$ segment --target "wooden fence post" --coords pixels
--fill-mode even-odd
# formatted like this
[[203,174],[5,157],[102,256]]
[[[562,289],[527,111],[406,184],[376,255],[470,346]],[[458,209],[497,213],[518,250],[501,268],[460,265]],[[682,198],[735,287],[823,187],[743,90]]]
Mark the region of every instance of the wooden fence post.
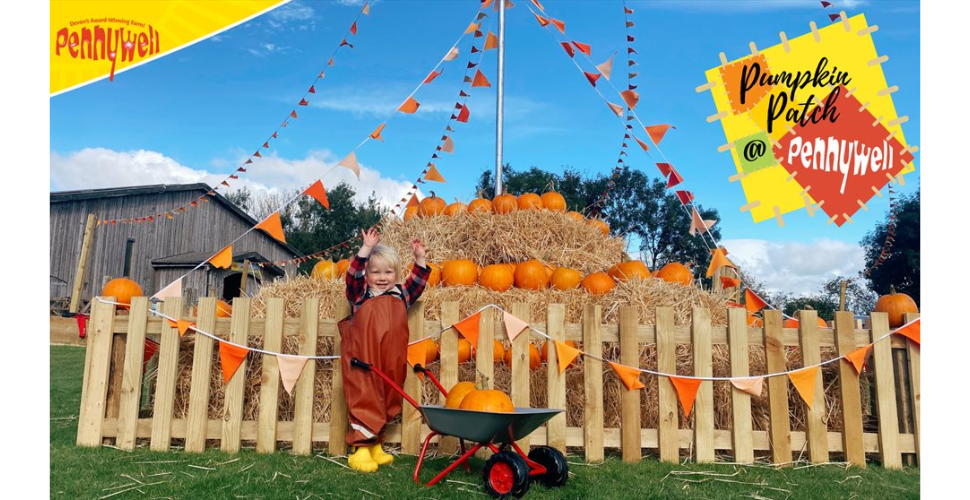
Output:
[[[735,463],[753,463],[754,459],[753,448],[753,431],[751,401],[751,395],[732,387],[732,433]],[[728,307],[728,342],[730,354],[730,369],[732,377],[746,377],[750,375],[749,369],[747,311],[743,308]]]
[[138,415],[142,385],[144,361],[145,336],[147,331],[148,303],[148,297],[133,297],[131,303],[125,360],[124,361],[121,402],[118,418],[118,436],[115,444],[122,450],[130,451],[134,449],[136,436]]
[[[846,459],[850,464],[864,468],[866,464],[864,446],[862,412],[859,377],[853,366],[848,361],[839,361],[839,376],[843,417],[843,449]],[[839,355],[843,357],[856,349],[854,315],[850,312],[837,312],[835,316],[836,341]]]
[[[530,407],[530,388],[531,356],[530,329],[526,328],[512,341],[511,396],[514,407]],[[529,305],[524,303],[513,303],[511,310],[511,314],[529,324],[531,320]],[[529,450],[529,439],[527,435],[526,437],[516,442],[527,454]]]
[[[245,357],[233,376],[226,385],[223,418],[221,449],[226,452],[234,453],[240,451],[241,437],[242,416],[247,368],[247,361]],[[231,321],[229,341],[237,345],[248,346],[249,328],[251,309],[251,298],[234,298],[232,305],[233,315]]]
[[[262,368],[256,449],[256,453],[273,453],[276,449],[276,439],[277,435],[280,379],[280,373],[277,356],[268,354],[262,354]],[[263,350],[274,353],[282,353],[283,324],[285,316],[285,308],[284,299],[277,297],[267,299],[265,327],[263,343]]]
[[[195,341],[189,407],[187,419],[185,452],[203,452],[205,449],[206,433],[208,418],[210,378],[213,359],[213,340],[209,337],[193,331]],[[215,329],[216,307],[216,297],[205,297],[200,299],[197,324],[199,329],[211,334]]]
[[[642,458],[641,421],[640,414],[642,391],[638,390],[628,391],[625,387],[621,387],[621,431],[622,461],[632,463],[639,463]],[[619,308],[620,363],[628,366],[639,367],[638,316],[637,308],[626,305]]]
[[[475,357],[476,377],[476,384],[485,389],[494,389],[494,345],[496,314],[497,310],[491,306],[481,311],[479,327],[479,335],[477,344]],[[486,459],[492,455],[491,451],[486,448],[482,448],[474,454],[477,458]]]
[[[920,404],[921,400],[920,391],[920,345],[906,339],[909,364],[911,408],[912,408],[914,443],[915,444],[917,465],[921,465],[920,456]],[[904,315],[904,324],[920,318],[920,313],[908,313]]]
[[[808,429],[807,436],[810,460],[814,463],[825,463],[829,461],[829,456],[827,436],[827,426],[824,420],[826,415],[824,387],[822,381],[822,371],[819,367],[815,383],[814,401],[807,411],[806,417]],[[800,310],[799,315],[799,336],[803,359],[803,366],[818,365],[821,361],[818,319],[816,310]]]
[[[603,364],[601,360],[584,356],[584,385],[585,395],[584,420],[584,446],[586,462],[600,462],[604,460],[604,439]],[[586,304],[584,307],[582,323],[583,327],[583,350],[599,357],[603,355],[601,324],[602,310],[600,305]]]
[[[406,401],[403,404],[401,450],[403,454],[415,455],[419,454],[421,445],[422,413]],[[408,311],[408,319],[410,335],[409,341],[414,341],[425,337],[424,324],[424,310],[425,304],[423,300],[418,300]],[[408,368],[404,387],[405,392],[413,398],[418,404],[422,404],[422,381]]]
[[[550,349],[547,359],[555,359],[555,363],[548,361],[547,408],[566,409],[566,398],[565,373],[560,374],[558,355],[555,349]],[[547,333],[553,340],[565,342],[565,321],[566,309],[564,304],[549,304],[547,311]],[[566,432],[567,422],[565,413],[560,413],[547,422],[547,445],[557,449],[562,453],[566,453]]]
[[[332,380],[330,426],[328,449],[330,455],[339,456],[344,456],[347,452],[346,436],[348,432],[349,424],[347,413],[346,401],[344,395],[342,377],[341,359],[337,358],[332,363]],[[350,304],[345,300],[338,300],[335,319],[338,323],[351,314]],[[333,355],[341,356],[341,339],[339,329],[335,335],[333,345]]]
[[[176,379],[178,375],[178,361],[181,338],[176,327],[170,325],[169,320],[163,319],[161,323],[161,329],[159,353],[152,423],[152,430],[150,446],[151,451],[168,451],[171,443],[172,425]],[[182,317],[183,298],[167,298],[162,305],[164,315],[170,318],[178,319]]]
[[[86,361],[82,384],[82,393],[78,421],[77,445],[93,447],[101,445],[109,374],[113,324],[115,312],[115,305],[101,302],[96,298],[93,302],[91,327],[88,331]],[[104,301],[115,302],[115,297],[103,297]]]
[[[315,396],[314,383],[316,372],[316,360],[308,359],[298,380],[295,388],[296,394],[294,413],[294,426],[293,453],[297,455],[310,455],[312,450],[313,434],[313,413]],[[299,354],[305,356],[317,356],[317,346],[319,315],[319,297],[312,297],[305,300],[301,314],[301,320],[299,340]]]
[[898,443],[899,427],[895,395],[895,383],[893,372],[891,337],[882,338],[890,332],[887,313],[874,312],[870,315],[871,321],[871,340],[874,344],[873,366],[874,364],[879,430],[878,435],[883,468],[902,468],[901,454]]
[[[445,390],[450,390],[459,382],[458,363],[458,349],[459,339],[457,330],[449,328],[441,334],[440,345],[440,381]],[[449,327],[460,320],[458,302],[448,301],[441,304],[441,328]],[[441,436],[439,444],[439,453],[445,455],[455,454],[458,450],[458,439],[452,436]]]
[[[770,427],[769,432],[772,455],[772,462],[776,464],[787,464],[792,462],[791,426],[790,421],[788,391],[788,378],[784,376],[774,376],[767,379],[768,384]],[[783,319],[782,312],[777,310],[765,310],[764,315],[764,335],[767,373],[782,373],[788,371],[783,336]]]
[[[679,463],[679,414],[677,393],[669,377],[655,377],[658,379],[659,419],[658,427],[660,460],[664,462]],[[676,374],[676,344],[674,336],[674,316],[673,309],[669,307],[657,307],[656,312],[656,335],[658,362],[658,372],[668,374]]]
[[[714,415],[713,382],[705,381],[700,384],[693,409],[694,421],[694,433],[696,456],[697,463],[713,463],[716,459],[714,441]],[[692,311],[692,338],[693,342],[694,370],[695,375],[701,377],[713,377],[713,357],[711,327],[711,313],[709,309],[695,307]]]

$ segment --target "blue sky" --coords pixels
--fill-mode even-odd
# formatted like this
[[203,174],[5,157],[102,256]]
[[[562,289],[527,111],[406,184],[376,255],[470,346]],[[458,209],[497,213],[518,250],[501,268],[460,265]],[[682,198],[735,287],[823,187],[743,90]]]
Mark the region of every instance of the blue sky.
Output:
[[[415,94],[422,107],[416,115],[395,114],[384,131],[385,143],[371,141],[356,151],[364,171],[361,181],[332,166],[388,117],[449,49],[477,12],[477,1],[372,1],[371,16],[360,18],[358,36],[349,38],[355,49],[341,48],[331,69],[325,63],[360,8],[358,1],[293,2],[206,40],[119,75],[50,99],[51,191],[140,184],[220,181],[257,149],[296,104],[322,68],[328,71],[298,118],[271,143],[270,156],[257,162],[239,181],[254,190],[304,187],[320,176],[327,187],[347,179],[365,195],[373,190],[392,205],[426,165],[449,118],[468,56],[470,37],[461,42],[461,56],[446,65],[444,74]],[[715,110],[710,94],[694,92],[723,50],[730,60],[746,54],[751,40],[760,48],[777,44],[779,30],[792,38],[807,32],[810,20],[827,27],[827,12],[862,13],[881,29],[873,35],[877,51],[890,57],[883,67],[888,82],[901,88],[893,95],[897,112],[910,118],[903,128],[908,143],[920,145],[920,14],[918,1],[838,2],[824,10],[816,0],[741,1],[631,1],[640,101],[636,111],[646,124],[671,123],[678,128],[668,133],[661,146],[701,205],[719,209],[722,235],[733,256],[773,288],[797,293],[815,290],[824,277],[856,274],[862,263],[858,240],[877,222],[883,220],[888,202],[878,197],[841,229],[801,212],[786,215],[784,228],[771,221],[756,224],[737,208],[746,202],[739,185],[727,182],[734,169],[730,156],[715,151],[725,140],[721,125],[705,121]],[[624,126],[615,118],[554,40],[534,19],[522,0],[507,13],[505,160],[519,170],[534,166],[556,172],[569,167],[591,176],[607,173],[616,162]],[[456,151],[435,163],[449,183],[429,185],[447,199],[472,199],[472,186],[483,170],[494,168],[495,88],[472,88],[470,123],[453,126]],[[603,62],[615,49],[614,83],[625,86],[625,36],[622,1],[544,1],[548,15],[565,21],[567,37],[593,46],[593,62]],[[652,159],[633,146],[627,164],[659,177]],[[480,68],[495,85],[496,51],[488,51]],[[921,170],[918,152],[915,175],[909,175],[903,193],[917,189]],[[496,32],[497,14],[490,11],[491,29]]]

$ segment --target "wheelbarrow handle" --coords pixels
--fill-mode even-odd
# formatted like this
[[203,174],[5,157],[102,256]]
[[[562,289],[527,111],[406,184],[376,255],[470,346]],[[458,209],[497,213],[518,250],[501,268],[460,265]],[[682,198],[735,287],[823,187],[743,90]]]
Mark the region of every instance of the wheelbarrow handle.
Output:
[[355,357],[350,360],[351,366],[364,369],[370,371],[372,366],[371,364],[362,361]]
[[419,363],[416,363],[413,367],[413,372],[423,374],[428,377],[439,390],[443,395],[447,397],[448,393],[446,389],[442,386],[437,378],[429,371],[423,366]]
[[376,374],[380,377],[397,392],[402,395],[404,399],[417,409],[420,410],[420,404],[410,396],[399,386],[384,373],[379,369],[371,364],[360,360],[354,356],[350,362],[352,367],[361,368]]

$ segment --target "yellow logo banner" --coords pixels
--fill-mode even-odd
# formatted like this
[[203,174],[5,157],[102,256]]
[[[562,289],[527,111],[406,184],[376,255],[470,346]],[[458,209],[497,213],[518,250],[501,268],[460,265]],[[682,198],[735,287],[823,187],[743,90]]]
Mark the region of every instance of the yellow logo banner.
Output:
[[122,2],[109,0],[93,1],[51,0],[50,59],[50,90],[51,96],[106,78],[113,81],[122,71],[145,63],[216,34],[288,2],[290,0],[258,0],[192,1],[163,0]]

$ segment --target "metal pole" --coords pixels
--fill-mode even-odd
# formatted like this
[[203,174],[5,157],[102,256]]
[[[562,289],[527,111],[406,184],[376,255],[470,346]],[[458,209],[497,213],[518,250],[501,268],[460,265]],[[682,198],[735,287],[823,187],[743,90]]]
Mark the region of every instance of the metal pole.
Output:
[[496,171],[495,194],[496,196],[502,193],[503,181],[502,182],[503,159],[503,130],[504,86],[505,20],[505,0],[498,0],[499,4],[498,65],[497,92],[496,146]]

